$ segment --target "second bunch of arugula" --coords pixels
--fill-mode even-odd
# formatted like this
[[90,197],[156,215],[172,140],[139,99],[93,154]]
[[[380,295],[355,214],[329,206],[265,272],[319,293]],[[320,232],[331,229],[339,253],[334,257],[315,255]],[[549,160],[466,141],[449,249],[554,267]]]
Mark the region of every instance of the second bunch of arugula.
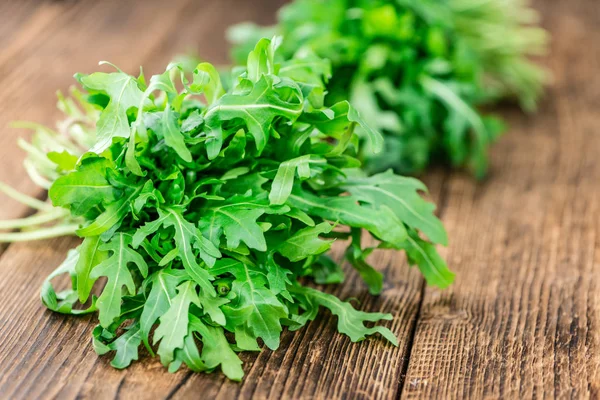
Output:
[[331,60],[333,67],[333,77],[327,86],[326,104],[333,104],[341,99],[348,99],[363,115],[366,121],[386,136],[385,145],[382,153],[374,154],[365,147],[360,157],[369,173],[378,172],[390,168],[404,174],[416,174],[436,162],[467,168],[477,177],[484,177],[488,167],[488,149],[505,128],[502,119],[482,113],[482,108],[506,99],[517,99],[524,110],[534,110],[548,74],[528,58],[545,53],[547,33],[537,26],[537,13],[522,0],[294,0],[280,10],[277,24],[271,27],[259,27],[249,22],[230,29],[230,38],[235,44],[232,55],[236,61],[241,61],[257,38],[276,34],[284,37],[280,58],[287,59],[298,53],[313,53]]

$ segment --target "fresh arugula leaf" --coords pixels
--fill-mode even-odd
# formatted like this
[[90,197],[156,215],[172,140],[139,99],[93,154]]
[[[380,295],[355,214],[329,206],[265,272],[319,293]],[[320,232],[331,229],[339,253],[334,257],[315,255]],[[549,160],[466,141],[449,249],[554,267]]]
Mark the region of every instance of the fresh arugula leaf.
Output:
[[436,251],[434,246],[430,243],[421,239],[413,229],[410,233],[409,239],[406,242],[404,248],[408,257],[409,263],[417,265],[429,284],[444,288],[448,286],[454,281],[455,274],[449,271],[445,262]]
[[208,368],[213,369],[220,365],[223,372],[229,379],[236,381],[240,381],[244,374],[242,368],[242,362],[232,349],[225,336],[223,329],[219,327],[215,327],[202,323],[201,320],[191,314],[190,321],[190,327],[202,337],[204,345],[202,352],[202,359]]
[[56,206],[63,206],[68,205],[72,213],[76,215],[84,215],[94,208],[104,202],[109,203],[115,200],[115,189],[108,180],[106,171],[113,168],[113,163],[106,158],[90,156],[82,159],[76,171],[57,179],[49,192],[49,196]]
[[[41,299],[44,305],[49,309],[56,312],[67,314],[86,314],[97,310],[96,303],[96,299],[94,298],[91,305],[86,309],[73,309],[74,305],[78,302],[77,279],[76,266],[79,259],[79,250],[74,249],[69,251],[66,259],[60,266],[47,277],[42,286],[41,293]],[[54,278],[65,273],[70,275],[73,285],[72,289],[67,290],[56,293],[51,281]]]
[[372,267],[366,260],[372,251],[372,248],[364,250],[361,247],[361,230],[354,228],[352,230],[352,244],[347,248],[346,257],[351,265],[357,270],[369,288],[369,292],[374,295],[380,294],[383,286],[383,275]]
[[136,200],[143,188],[140,184],[139,186],[131,188],[120,198],[108,204],[103,212],[96,218],[92,220],[90,224],[77,230],[77,234],[82,237],[98,236],[119,224],[131,210],[132,203]]
[[97,122],[97,141],[91,150],[99,153],[109,147],[114,137],[129,137],[130,133],[130,128],[127,116],[127,111],[131,108],[138,107],[142,99],[143,92],[137,79],[119,70],[118,72],[108,73],[97,72],[90,75],[77,75],[77,78],[84,88],[90,91],[106,94],[110,99],[104,108]]
[[285,203],[291,194],[294,182],[294,177],[297,171],[300,178],[306,179],[310,177],[310,164],[311,160],[309,155],[305,155],[297,158],[285,161],[278,167],[277,173],[273,181],[271,191],[269,194],[269,200],[272,205],[281,205]]
[[250,93],[227,93],[209,108],[204,117],[208,129],[207,140],[208,157],[213,160],[220,152],[224,138],[222,127],[223,122],[238,118],[244,121],[249,132],[253,137],[258,155],[262,152],[270,136],[269,128],[276,117],[284,117],[293,122],[302,112],[303,104],[298,94],[289,98],[282,97],[282,92],[287,94],[292,87],[286,87],[284,82],[275,83],[269,75],[263,75],[253,84]]
[[343,186],[361,202],[385,206],[394,211],[398,218],[406,224],[423,232],[435,243],[447,245],[447,234],[442,224],[433,214],[435,206],[419,197],[418,191],[427,191],[423,183],[413,178],[401,177],[388,171],[365,178],[349,178]]
[[191,304],[199,305],[199,300],[196,291],[196,283],[191,281],[187,281],[180,284],[177,288],[178,293],[173,299],[168,310],[160,317],[160,323],[156,329],[154,336],[154,344],[161,341],[157,352],[164,366],[168,366],[174,359],[174,353],[176,349],[182,348],[184,344],[184,340],[188,333],[189,317],[189,309]]
[[312,270],[311,273],[314,278],[316,283],[321,284],[338,284],[344,282],[345,278],[345,274],[338,263],[337,263],[325,254],[324,255],[320,255],[312,266]]
[[254,338],[261,338],[270,349],[277,349],[279,345],[279,338],[282,330],[280,319],[287,317],[288,311],[286,307],[276,295],[266,287],[268,281],[264,272],[253,266],[239,262],[229,262],[215,265],[212,271],[213,274],[226,272],[231,274],[236,278],[232,283],[231,291],[228,297],[231,302],[222,306],[223,311],[227,319],[227,328],[244,325],[252,332]]
[[227,247],[231,249],[237,248],[241,242],[245,243],[248,247],[261,251],[266,251],[267,247],[263,232],[256,220],[266,212],[267,207],[259,203],[245,201],[236,197],[234,200],[224,203],[217,203],[207,208],[207,218],[201,222],[201,229],[208,234],[213,243],[219,243],[221,235],[224,234],[227,239]]
[[110,351],[115,351],[115,355],[111,363],[114,368],[121,369],[128,367],[132,361],[138,360],[138,349],[141,343],[141,339],[139,323],[135,323],[135,324],[126,328],[124,333],[118,337],[112,342],[108,344],[103,343],[101,336],[102,328],[101,326],[96,327],[93,332],[93,343],[95,351],[100,355],[108,353]]
[[177,122],[177,117],[170,107],[167,107],[163,113],[162,120],[162,130],[165,142],[169,147],[173,148],[182,159],[187,162],[192,162],[192,156],[184,141],[184,137]]
[[91,276],[91,272],[96,266],[105,261],[108,256],[108,252],[104,251],[101,247],[102,243],[99,236],[85,238],[82,244],[76,250],[78,254],[75,266],[76,284],[79,299],[82,303],[87,301],[93,287],[95,280]]
[[293,262],[299,261],[307,258],[311,256],[318,255],[323,253],[330,249],[332,241],[328,240],[322,240],[319,236],[330,232],[332,227],[328,222],[324,222],[312,227],[307,227],[299,230],[282,243],[278,248],[278,252]]
[[188,277],[184,271],[175,269],[162,269],[151,275],[148,279],[149,284],[151,284],[151,289],[146,300],[140,319],[140,331],[142,339],[149,350],[152,351],[149,342],[150,331],[158,319],[168,311],[176,295],[176,288]]
[[125,287],[128,293],[132,295],[136,293],[136,286],[128,264],[135,264],[144,278],[148,275],[148,266],[145,260],[141,255],[131,248],[131,236],[123,233],[117,233],[108,243],[99,245],[99,250],[103,251],[112,252],[111,256],[103,261],[99,264],[94,266],[89,275],[92,281],[102,276],[107,277],[107,283],[98,299],[96,303],[97,307],[100,312],[100,324],[104,327],[108,327],[120,315],[123,287]]
[[336,297],[330,294],[324,293],[314,289],[306,287],[294,287],[291,291],[298,296],[303,296],[315,305],[322,306],[328,308],[332,313],[338,317],[338,331],[349,336],[351,340],[355,342],[363,340],[369,335],[379,333],[394,345],[398,347],[398,342],[396,336],[387,328],[377,326],[370,328],[364,326],[365,322],[375,322],[381,320],[392,320],[392,314],[374,313],[367,313],[355,310],[350,303],[341,301]]
[[214,289],[210,283],[211,277],[205,269],[197,263],[193,250],[195,248],[201,250],[200,255],[206,263],[210,265],[214,264],[215,258],[219,258],[221,254],[217,248],[200,233],[196,227],[185,219],[177,209],[170,209],[164,210],[158,209],[159,219],[153,221],[146,224],[137,231],[133,238],[134,246],[138,246],[144,238],[150,234],[155,233],[161,226],[166,227],[173,227],[175,233],[173,239],[176,245],[177,253],[183,264],[188,274],[208,293],[214,295]]

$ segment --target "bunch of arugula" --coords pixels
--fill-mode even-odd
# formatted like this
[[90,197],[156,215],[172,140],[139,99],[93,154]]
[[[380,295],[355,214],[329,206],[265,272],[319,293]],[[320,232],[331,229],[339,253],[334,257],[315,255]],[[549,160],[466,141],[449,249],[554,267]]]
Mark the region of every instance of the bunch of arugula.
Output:
[[361,156],[370,172],[378,172],[391,167],[400,173],[415,174],[437,160],[458,167],[467,167],[479,178],[487,171],[489,147],[505,128],[499,119],[481,114],[477,108],[507,97],[518,97],[524,108],[533,109],[543,86],[545,73],[527,59],[528,55],[542,53],[545,47],[545,31],[529,24],[535,22],[536,15],[523,0],[332,0],[296,0],[280,9],[278,25],[262,29],[252,24],[242,24],[230,30],[230,38],[235,44],[232,57],[238,62],[247,52],[247,47],[258,37],[280,34],[285,38],[280,55],[284,60],[299,52],[312,52],[333,62],[333,78],[327,86],[327,105],[348,98],[371,125],[386,135],[384,151],[374,156],[367,147]]
[[[371,294],[381,293],[383,276],[365,260],[375,248],[404,250],[410,263],[417,265],[429,283],[445,288],[454,278],[434,246],[447,243],[446,231],[433,213],[435,207],[418,194],[427,189],[416,179],[397,176],[390,171],[369,177],[361,171],[356,157],[359,141],[354,129],[359,126],[375,151],[382,147],[382,137],[368,126],[346,100],[324,107],[325,80],[330,77],[330,62],[310,55],[294,57],[280,64],[274,61],[276,43],[262,38],[248,56],[246,68],[236,68],[230,90],[224,90],[218,72],[208,63],[199,64],[189,80],[179,64],[172,64],[161,74],[146,80],[143,74],[136,78],[121,71],[75,76],[86,91],[74,93],[80,105],[71,100],[60,102],[68,115],[79,115],[60,135],[39,127],[29,156],[39,164],[29,170],[41,184],[49,184],[49,196],[55,206],[67,209],[83,241],[45,281],[40,295],[44,304],[53,311],[69,314],[98,312],[99,324],[93,331],[94,348],[98,354],[114,352],[113,367],[124,368],[137,359],[140,346],[158,354],[162,363],[172,372],[184,364],[194,371],[211,371],[219,367],[228,378],[239,381],[244,374],[236,351],[259,351],[259,340],[272,350],[278,347],[283,325],[294,331],[316,317],[319,307],[325,307],[338,317],[338,330],[357,342],[377,332],[395,345],[398,340],[388,328],[364,324],[393,318],[390,314],[361,312],[334,296],[303,285],[311,277],[318,283],[339,283],[345,276],[338,264],[325,254],[336,239],[350,239],[344,256],[365,281]],[[52,280],[63,273],[71,277],[71,289],[56,292]],[[370,233],[372,247],[363,248],[363,233]],[[61,136],[61,143],[51,146],[53,136]],[[81,133],[94,141],[84,142]]]

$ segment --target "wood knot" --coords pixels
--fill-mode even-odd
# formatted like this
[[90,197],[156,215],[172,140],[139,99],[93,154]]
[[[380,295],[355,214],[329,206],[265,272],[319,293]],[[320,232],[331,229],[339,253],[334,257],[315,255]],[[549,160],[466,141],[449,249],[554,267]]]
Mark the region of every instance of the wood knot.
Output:
[[452,309],[451,307],[443,305],[435,305],[423,311],[422,321],[427,322],[439,322],[437,321],[446,322],[465,322],[469,320],[469,315],[466,310],[460,309]]

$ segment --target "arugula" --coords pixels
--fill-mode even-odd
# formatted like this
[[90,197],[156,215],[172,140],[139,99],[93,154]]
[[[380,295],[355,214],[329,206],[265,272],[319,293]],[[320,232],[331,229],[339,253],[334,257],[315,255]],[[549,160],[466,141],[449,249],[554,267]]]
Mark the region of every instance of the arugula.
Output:
[[[215,68],[203,62],[189,76],[179,64],[170,64],[164,73],[150,78],[148,86],[143,76],[135,78],[120,71],[76,76],[87,92],[79,92],[97,127],[96,139],[85,151],[63,148],[59,163],[52,152],[46,158],[55,165],[49,195],[54,205],[65,208],[77,224],[76,232],[84,242],[70,253],[64,263],[45,281],[41,295],[44,304],[54,311],[71,314],[97,311],[100,323],[93,333],[93,345],[98,354],[113,353],[112,366],[122,369],[137,359],[140,345],[157,355],[170,372],[185,365],[192,370],[209,372],[219,368],[231,379],[240,381],[244,372],[236,351],[258,351],[262,344],[277,350],[283,328],[297,329],[316,317],[319,307],[329,308],[338,318],[338,329],[356,342],[378,333],[396,346],[397,338],[388,328],[372,324],[393,318],[389,314],[361,312],[332,295],[303,286],[308,278],[321,283],[339,283],[345,278],[340,266],[325,255],[336,239],[352,237],[344,256],[364,279],[372,295],[383,291],[383,275],[367,263],[373,248],[362,248],[361,235],[372,235],[376,248],[403,250],[431,284],[445,288],[454,278],[434,246],[447,243],[446,234],[431,205],[418,194],[427,189],[418,181],[388,172],[368,177],[360,170],[357,155],[360,143],[354,129],[361,128],[373,149],[381,149],[382,139],[347,101],[324,107],[325,81],[330,78],[327,61],[300,55],[281,63],[275,62],[277,41],[261,39],[251,52],[245,69],[237,69],[226,91]],[[69,274],[73,288],[57,293],[50,281],[59,274]]]
[[326,104],[332,106],[341,100],[349,99],[372,127],[385,134],[384,151],[374,155],[367,145],[360,155],[369,172],[381,172],[391,167],[399,173],[415,174],[438,160],[456,167],[467,167],[478,177],[484,176],[488,163],[487,150],[505,128],[501,120],[479,112],[480,107],[507,98],[517,98],[525,110],[533,110],[547,78],[545,71],[528,60],[528,56],[544,54],[548,35],[536,25],[538,15],[522,0],[368,0],[295,0],[280,10],[278,25],[264,28],[246,22],[229,30],[230,39],[235,45],[231,56],[240,64],[257,38],[278,34],[284,37],[280,59],[290,59],[297,53],[314,54],[332,61],[333,75],[327,86]]

